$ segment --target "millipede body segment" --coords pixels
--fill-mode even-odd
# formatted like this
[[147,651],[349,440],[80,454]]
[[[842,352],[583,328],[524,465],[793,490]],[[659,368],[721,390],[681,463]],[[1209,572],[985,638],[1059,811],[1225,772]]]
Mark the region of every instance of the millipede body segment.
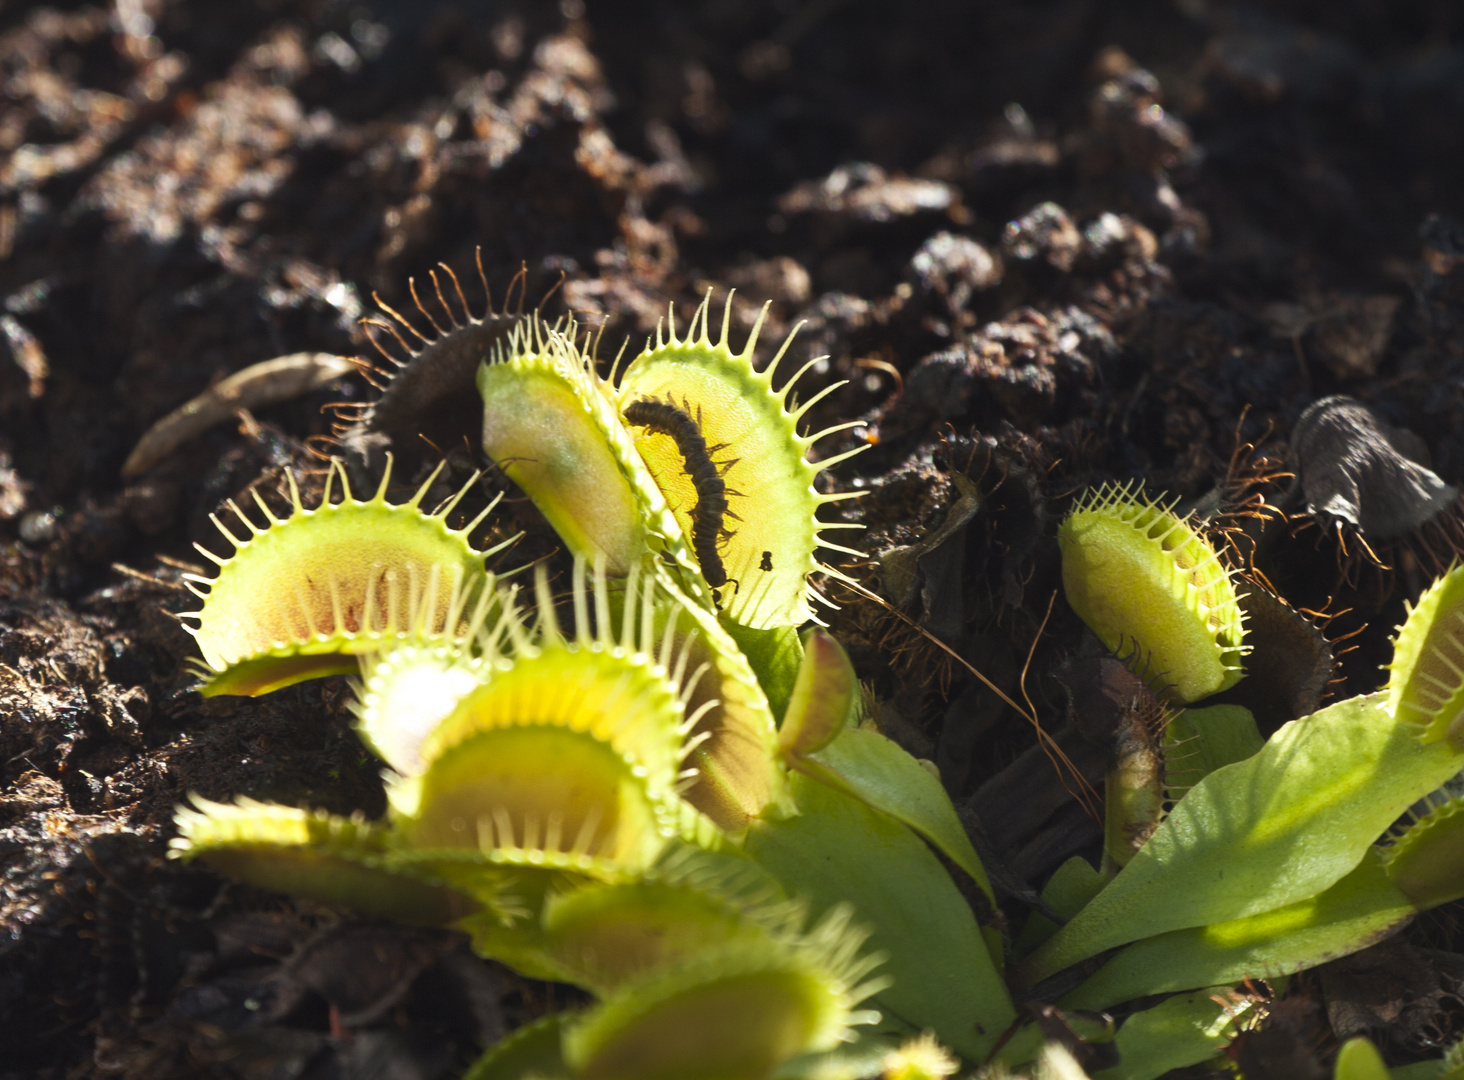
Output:
[[624,417],[630,424],[671,437],[683,459],[685,471],[695,486],[697,502],[693,512],[693,547],[707,584],[713,588],[723,587],[729,581],[718,550],[719,541],[736,534],[725,529],[726,517],[738,518],[728,508],[727,498],[728,492],[723,475],[737,459],[717,463],[711,455],[722,446],[708,447],[700,424],[687,409],[653,398],[643,398],[633,402],[624,409]]

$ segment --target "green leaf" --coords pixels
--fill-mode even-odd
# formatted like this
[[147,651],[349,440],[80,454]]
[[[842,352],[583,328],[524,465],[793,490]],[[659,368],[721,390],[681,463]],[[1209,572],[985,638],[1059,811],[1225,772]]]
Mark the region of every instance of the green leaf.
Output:
[[995,900],[986,872],[940,781],[905,750],[873,729],[845,729],[827,747],[799,761],[797,766],[824,783],[855,797],[875,809],[907,825],[933,844],[974,880],[995,907]]
[[1229,993],[1229,987],[1216,987],[1170,998],[1149,1009],[1132,1014],[1119,1030],[1115,1041],[1120,1057],[1120,1064],[1096,1073],[1094,1080],[1153,1080],[1167,1072],[1206,1061],[1227,1045],[1234,1036],[1233,1018],[1221,1003]]
[[1160,933],[1243,918],[1315,896],[1355,868],[1371,844],[1408,806],[1458,772],[1462,756],[1446,743],[1424,746],[1413,729],[1395,722],[1386,709],[1382,694],[1346,700],[1281,728],[1258,754],[1210,773],[1185,796],[1123,871],[1081,912],[1021,965],[1017,976],[1028,987],[1101,951]]
[[1001,977],[993,965],[973,914],[939,861],[912,831],[851,797],[796,773],[791,787],[802,814],[781,821],[756,821],[749,831],[745,850],[793,895],[809,898],[818,914],[842,901],[854,904],[857,920],[873,927],[868,947],[890,956],[879,972],[894,977],[894,985],[876,996],[876,1004],[917,1029],[932,1028],[943,1043],[971,1060],[983,1060],[1016,1015]]
[[1242,919],[1163,933],[1140,941],[1123,950],[1061,1003],[1064,1008],[1101,1009],[1145,995],[1239,982],[1246,978],[1269,978],[1295,972],[1359,950],[1395,932],[1416,913],[1411,903],[1389,882],[1379,859],[1370,856],[1356,870],[1316,897]]

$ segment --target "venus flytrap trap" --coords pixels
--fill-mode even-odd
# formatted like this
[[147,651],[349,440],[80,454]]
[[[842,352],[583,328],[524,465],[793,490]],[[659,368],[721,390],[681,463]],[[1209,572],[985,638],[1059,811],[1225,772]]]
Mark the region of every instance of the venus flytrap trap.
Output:
[[[444,925],[479,910],[482,902],[434,880],[404,875],[393,867],[387,830],[357,817],[348,818],[241,798],[231,804],[215,803],[194,795],[191,806],[179,807],[175,822],[179,835],[170,843],[170,857],[186,859],[200,858],[218,871],[268,889],[297,894],[411,924]],[[487,896],[488,906],[498,908],[498,896]]]
[[[844,384],[832,384],[798,405],[791,398],[798,381],[818,360],[810,360],[775,391],[772,385],[793,338],[791,333],[765,368],[758,372],[751,361],[767,307],[760,313],[740,353],[729,347],[731,295],[728,300],[718,341],[710,339],[710,292],[695,314],[684,337],[677,337],[673,318],[627,366],[613,392],[622,416],[637,434],[636,448],[673,508],[683,535],[692,537],[703,575],[722,592],[722,607],[730,621],[755,631],[799,625],[814,617],[809,600],[819,598],[807,581],[811,573],[844,576],[816,558],[818,548],[861,555],[822,538],[822,532],[847,526],[817,520],[818,507],[858,493],[820,494],[813,485],[817,475],[864,449],[859,447],[816,463],[808,461],[808,451],[822,438],[857,425],[849,421],[806,436],[798,431],[799,422],[817,402]],[[664,422],[668,409],[680,415],[679,425],[692,424],[704,451],[718,456],[711,466],[732,494],[722,515],[733,515],[731,521],[709,522],[701,507],[707,469],[688,470],[685,437],[678,440]]]
[[1119,1057],[1119,1064],[1095,1073],[1094,1080],[1153,1080],[1171,1071],[1209,1061],[1221,1065],[1217,1057],[1238,1034],[1264,1014],[1262,999],[1252,993],[1240,993],[1227,986],[1209,988],[1194,993],[1173,996],[1149,1008],[1133,1014],[1125,1020],[1114,1041]]
[[373,294],[380,312],[362,320],[361,326],[386,368],[361,358],[357,368],[381,394],[369,403],[341,403],[332,407],[342,422],[336,429],[339,445],[353,464],[367,465],[388,448],[415,458],[421,447],[455,444],[465,412],[470,413],[472,380],[482,360],[516,332],[525,332],[522,305],[526,274],[522,270],[510,284],[503,308],[495,308],[479,248],[474,259],[484,301],[480,312],[473,311],[456,273],[442,262],[429,272],[433,294],[425,304],[413,278],[408,283],[417,316],[409,319]]
[[1364,1037],[1356,1037],[1343,1044],[1339,1051],[1334,1067],[1334,1080],[1390,1080],[1390,1076],[1382,1057],[1371,1041]]
[[959,1062],[929,1034],[929,1032],[908,1041],[895,1050],[888,1053],[882,1062],[883,1069],[882,1080],[943,1080],[956,1074],[959,1069]]
[[1389,706],[1400,721],[1418,726],[1427,743],[1444,739],[1464,748],[1464,624],[1464,566],[1454,566],[1422,594],[1397,635],[1388,689]]
[[688,715],[696,717],[689,738],[688,768],[695,773],[682,793],[684,799],[728,834],[740,835],[752,820],[766,812],[788,812],[785,769],[776,752],[778,731],[764,687],[747,658],[713,612],[675,594],[658,612],[658,619],[681,618],[677,635],[685,633],[689,665],[702,672],[687,700]]
[[1113,735],[1109,766],[1105,778],[1105,825],[1103,870],[1112,875],[1126,865],[1147,842],[1162,819],[1166,792],[1163,735],[1169,716],[1161,707],[1148,712],[1136,711],[1125,715]]
[[1194,702],[1232,686],[1243,676],[1243,623],[1231,577],[1213,546],[1187,521],[1173,514],[1172,505],[1144,497],[1141,487],[1109,485],[1090,492],[1067,517],[1059,530],[1065,593],[1069,603],[1112,652],[1133,655],[1136,671],[1159,691],[1182,703]]
[[[388,797],[404,865],[468,889],[477,880],[510,877],[532,913],[552,891],[582,882],[631,880],[650,869],[674,839],[719,847],[720,831],[680,796],[692,780],[684,767],[699,714],[686,712],[687,699],[704,671],[691,668],[686,637],[678,641],[671,626],[658,629],[653,615],[660,594],[654,579],[631,577],[617,618],[603,569],[589,585],[581,562],[572,591],[574,618],[570,632],[562,631],[544,572],[537,575],[535,625],[510,615],[503,650],[484,642],[484,679],[444,717],[420,748],[428,767],[389,784]],[[478,950],[522,966],[531,942],[511,923],[473,927]]]
[[1165,731],[1175,714],[1146,684],[1117,657],[1070,660],[1063,665],[1060,678],[1068,697],[1070,715],[1077,730],[1092,744],[1106,748],[1104,823],[1105,829],[1101,864],[1104,875],[1111,877],[1139,851],[1162,819],[1166,792],[1166,770],[1169,766],[1164,745]]
[[[266,523],[262,528],[230,501],[230,507],[249,532],[242,538],[212,519],[234,548],[234,555],[222,559],[201,546],[197,549],[220,568],[213,579],[190,575],[186,583],[203,601],[203,608],[181,617],[195,619],[197,626],[184,625],[199,643],[204,694],[263,694],[313,677],[356,672],[360,658],[410,638],[457,639],[492,598],[494,579],[483,564],[508,543],[478,552],[467,538],[492,509],[491,505],[461,529],[451,529],[445,521],[473,480],[434,514],[422,512],[419,505],[441,470],[441,465],[405,504],[386,502],[392,468],[389,459],[375,496],[363,502],[352,494],[343,468],[332,462],[319,506],[304,508],[294,476],[287,473],[294,513],[282,521],[255,492],[255,502]],[[341,484],[341,502],[332,501],[332,486]]]
[[535,319],[526,320],[494,348],[478,371],[477,384],[483,403],[482,442],[485,453],[527,494],[573,553],[590,561],[603,557],[614,574],[622,575],[651,554],[663,554],[695,571],[681,531],[659,487],[643,466],[594,369],[593,360],[575,346],[573,324],[558,330]]
[[[759,919],[747,911],[722,934],[660,964],[642,964],[606,989],[603,1003],[568,1023],[563,1046],[565,1060],[578,1075],[631,1080],[763,1076],[791,1057],[830,1050],[855,1038],[854,1026],[875,1023],[880,1015],[857,1006],[888,983],[888,978],[869,976],[883,961],[880,955],[861,952],[868,932],[852,925],[850,907],[836,908],[805,932],[801,910],[796,905],[780,917]],[[719,1048],[715,1059],[706,1051],[711,1045]]]

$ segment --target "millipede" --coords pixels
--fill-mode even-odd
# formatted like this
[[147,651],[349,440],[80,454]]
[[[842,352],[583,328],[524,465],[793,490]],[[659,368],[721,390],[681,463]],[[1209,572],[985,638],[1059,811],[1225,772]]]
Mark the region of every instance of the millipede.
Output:
[[715,589],[724,586],[729,580],[718,550],[720,542],[736,534],[725,528],[725,518],[742,520],[728,508],[727,495],[738,493],[726,488],[724,474],[739,458],[716,462],[711,455],[727,445],[708,446],[701,430],[700,410],[694,419],[684,398],[682,407],[653,398],[642,398],[625,407],[624,416],[629,423],[672,438],[683,460],[685,470],[695,486],[698,500],[692,510],[693,528],[693,548],[707,584]]

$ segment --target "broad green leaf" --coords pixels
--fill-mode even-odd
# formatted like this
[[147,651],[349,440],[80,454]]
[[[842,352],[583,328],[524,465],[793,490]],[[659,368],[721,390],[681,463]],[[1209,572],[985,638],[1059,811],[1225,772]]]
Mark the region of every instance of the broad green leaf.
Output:
[[1231,921],[1163,933],[1131,944],[1061,1002],[1064,1008],[1101,1009],[1142,996],[1239,982],[1246,978],[1269,978],[1302,970],[1357,951],[1393,933],[1415,914],[1415,908],[1388,880],[1379,859],[1369,856],[1356,870],[1318,896],[1266,912]]
[[909,826],[944,853],[975,881],[995,907],[995,900],[986,872],[940,781],[904,749],[872,729],[846,728],[824,749],[797,761],[797,767],[825,783],[861,800],[873,808]]
[[916,1029],[931,1028],[943,1043],[971,1060],[982,1060],[1016,1016],[1002,979],[993,965],[973,914],[939,861],[913,832],[858,800],[796,773],[790,785],[802,814],[781,821],[755,821],[748,833],[745,850],[793,895],[809,898],[817,915],[841,901],[854,904],[856,921],[873,929],[867,948],[889,954],[879,973],[894,977],[894,985],[876,996],[873,1003]]
[[1211,773],[1192,788],[1123,871],[1083,910],[1021,965],[1019,979],[1028,986],[1102,951],[1160,933],[1239,919],[1313,897],[1355,868],[1371,844],[1409,805],[1456,774],[1464,758],[1447,743],[1424,745],[1413,728],[1397,724],[1387,712],[1382,693],[1350,699],[1283,726],[1256,755]]
[[1120,1057],[1119,1064],[1095,1074],[1094,1080],[1153,1080],[1169,1071],[1206,1061],[1227,1045],[1236,1034],[1233,1025],[1234,1013],[1228,1014],[1222,1003],[1229,991],[1229,987],[1215,987],[1169,998],[1151,1008],[1131,1015],[1119,1030],[1115,1041]]

